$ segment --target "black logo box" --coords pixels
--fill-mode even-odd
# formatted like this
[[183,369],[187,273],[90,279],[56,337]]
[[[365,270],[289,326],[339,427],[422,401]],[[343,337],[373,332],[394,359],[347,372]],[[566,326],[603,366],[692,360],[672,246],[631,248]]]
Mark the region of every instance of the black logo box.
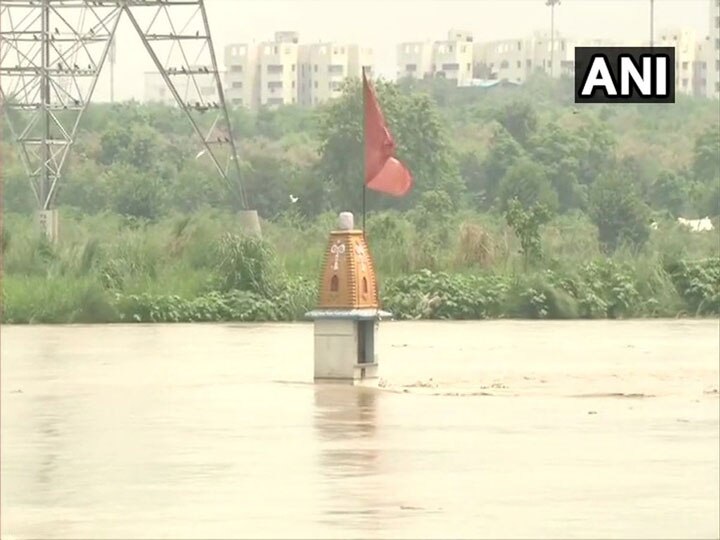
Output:
[[[675,47],[575,47],[575,103],[675,103]],[[642,65],[641,58],[647,56],[668,56],[667,84],[668,94],[663,96],[647,96],[640,94],[634,84],[630,84],[630,95],[606,96],[602,89],[595,89],[590,96],[581,96],[580,92],[587,76],[593,58],[601,54],[607,58],[610,72],[616,87],[619,87],[619,59],[620,55],[630,56],[638,68]]]

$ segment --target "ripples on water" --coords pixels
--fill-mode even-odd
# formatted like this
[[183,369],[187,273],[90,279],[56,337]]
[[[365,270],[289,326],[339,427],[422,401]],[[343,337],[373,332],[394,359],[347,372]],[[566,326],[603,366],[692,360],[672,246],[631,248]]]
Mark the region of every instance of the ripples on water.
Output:
[[388,323],[381,326],[381,390],[312,384],[312,327],[308,325],[224,325],[2,328],[2,538],[297,538],[301,537],[426,538],[719,538],[718,321],[551,323],[497,322],[467,323]]

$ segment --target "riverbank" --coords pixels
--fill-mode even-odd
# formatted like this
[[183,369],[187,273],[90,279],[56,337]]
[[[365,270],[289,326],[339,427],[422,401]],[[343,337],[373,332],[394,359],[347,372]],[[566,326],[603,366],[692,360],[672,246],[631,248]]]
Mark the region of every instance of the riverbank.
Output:
[[[718,290],[720,258],[691,262],[680,262],[650,271],[609,261],[589,263],[572,273],[547,270],[515,275],[434,273],[426,270],[408,276],[389,278],[381,285],[381,304],[399,320],[438,319],[453,320],[510,319],[593,319],[707,317],[720,315],[720,294]],[[191,297],[148,292],[129,294],[108,289],[91,277],[75,278],[63,275],[48,281],[33,277],[8,276],[3,280],[4,296],[2,320],[3,324],[221,322],[258,322],[302,320],[305,313],[315,307],[317,288],[313,282],[303,278],[290,278],[272,286],[264,293],[248,290],[211,291]]]
[[[38,236],[29,216],[4,215],[2,302],[3,324],[39,324],[156,322],[295,321],[315,307],[322,253],[337,216],[331,213],[305,223],[282,220],[263,223],[263,240],[242,236],[233,215],[215,212],[173,217],[151,223],[136,223],[114,215],[78,216],[64,212],[61,242],[52,246]],[[500,217],[489,214],[460,214],[450,217],[444,241],[434,243],[401,214],[385,213],[369,216],[368,237],[379,275],[382,305],[400,319],[580,319],[717,316],[720,312],[720,259],[717,232],[693,233],[666,221],[642,251],[619,250],[607,257],[598,248],[595,229],[580,216],[559,216],[542,229],[543,258],[529,263],[520,252],[519,242]]]

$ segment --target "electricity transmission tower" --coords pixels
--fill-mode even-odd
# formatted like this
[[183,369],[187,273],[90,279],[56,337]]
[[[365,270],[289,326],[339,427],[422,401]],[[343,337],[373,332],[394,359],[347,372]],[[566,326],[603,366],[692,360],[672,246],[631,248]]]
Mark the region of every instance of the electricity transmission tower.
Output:
[[45,221],[57,218],[54,206],[61,183],[62,171],[77,134],[78,126],[91,100],[106,59],[113,55],[112,44],[122,16],[127,16],[158,71],[201,143],[201,154],[211,160],[219,175],[227,184],[239,210],[247,211],[247,201],[240,182],[240,166],[210,30],[204,0],[0,0],[0,94],[6,130],[16,143],[40,212],[40,219],[51,237],[55,235]]

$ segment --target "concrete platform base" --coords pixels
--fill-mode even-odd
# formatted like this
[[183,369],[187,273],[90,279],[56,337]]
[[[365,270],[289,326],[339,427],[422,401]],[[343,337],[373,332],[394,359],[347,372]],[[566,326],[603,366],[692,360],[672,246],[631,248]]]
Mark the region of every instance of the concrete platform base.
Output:
[[59,235],[59,211],[55,208],[50,210],[42,210],[37,212],[36,217],[37,223],[42,234],[44,234],[50,242],[57,242]]
[[376,353],[376,343],[377,319],[383,312],[376,310],[318,311],[308,313],[314,320],[314,381],[318,383],[322,382],[363,386],[376,386],[379,378],[379,366]]
[[262,237],[262,232],[258,212],[254,210],[246,210],[244,211],[240,211],[238,215],[242,232],[249,236]]

